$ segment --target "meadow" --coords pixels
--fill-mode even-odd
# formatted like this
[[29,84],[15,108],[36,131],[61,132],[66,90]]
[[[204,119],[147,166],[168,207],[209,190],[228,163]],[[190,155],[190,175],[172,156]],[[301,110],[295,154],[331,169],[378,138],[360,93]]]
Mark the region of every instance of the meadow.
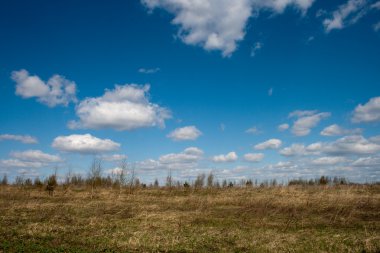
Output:
[[188,187],[96,187],[56,186],[53,193],[46,192],[46,187],[6,185],[0,186],[0,252],[380,252],[380,184],[364,185],[298,185],[288,186]]

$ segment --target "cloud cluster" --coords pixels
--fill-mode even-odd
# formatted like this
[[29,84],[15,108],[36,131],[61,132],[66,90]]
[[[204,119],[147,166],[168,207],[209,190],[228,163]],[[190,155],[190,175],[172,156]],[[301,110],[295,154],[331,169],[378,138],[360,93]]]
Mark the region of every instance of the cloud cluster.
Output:
[[68,126],[72,129],[78,128],[93,129],[103,129],[130,130],[145,127],[152,127],[156,126],[163,127],[165,126],[165,120],[171,118],[171,115],[169,110],[149,101],[149,92],[150,86],[146,85],[142,86],[134,84],[128,85],[116,85],[114,90],[106,90],[103,96],[94,98],[87,98],[80,102],[76,109],[76,113],[80,120],[78,121],[71,121]]
[[233,162],[237,160],[238,158],[236,152],[228,152],[230,153],[223,155],[225,154],[217,155],[212,157],[212,161],[216,162],[217,163]]
[[263,160],[264,158],[264,154],[262,153],[248,153],[244,155],[244,160],[248,162],[259,162]]
[[52,147],[60,151],[67,152],[85,154],[94,154],[113,151],[118,149],[121,145],[109,139],[101,139],[88,134],[81,135],[75,134],[74,135],[64,136],[59,136],[55,138],[52,144]]
[[18,71],[13,71],[11,77],[16,83],[16,94],[24,98],[30,98],[35,97],[41,103],[45,104],[50,107],[54,107],[58,105],[67,106],[71,102],[77,103],[76,92],[76,86],[75,82],[65,79],[63,76],[57,75],[52,76],[46,83],[37,76],[30,75],[28,71],[23,69]]
[[277,149],[281,147],[282,143],[282,141],[278,139],[270,139],[266,141],[258,144],[254,146],[254,149],[259,150],[273,149]]
[[[380,10],[380,1],[370,5],[371,1],[365,0],[348,0],[347,2],[339,6],[329,17],[324,19],[323,23],[325,30],[327,33],[335,29],[342,29],[348,26],[356,23],[362,18],[367,15],[369,11],[374,10]],[[376,27],[375,30],[376,32]]]
[[179,27],[178,36],[185,44],[192,45],[198,45],[202,47],[206,50],[218,50],[222,52],[223,56],[229,56],[237,49],[237,43],[243,39],[245,35],[245,28],[248,20],[253,14],[253,9],[256,13],[264,9],[274,13],[282,13],[285,8],[292,5],[304,12],[311,6],[314,0],[236,0],[232,1],[228,0],[205,0],[201,1],[195,0],[140,0],[150,11],[159,8],[163,9],[174,15],[173,24]]
[[333,124],[323,129],[320,134],[323,136],[330,136],[349,135],[360,134],[362,133],[362,129],[357,128],[355,129],[345,129],[336,124]]
[[25,151],[21,151],[13,152],[12,151],[10,155],[11,159],[0,160],[0,167],[10,168],[14,167],[23,168],[38,168],[46,166],[53,163],[58,163],[64,161],[57,155],[53,155],[45,153],[39,150],[27,150]]
[[304,136],[308,135],[311,131],[311,129],[317,126],[321,120],[325,119],[329,117],[330,117],[331,113],[327,112],[323,112],[319,113],[316,111],[295,111],[291,113],[290,112],[289,117],[296,117],[297,119],[294,123],[291,130],[294,135],[299,136]]
[[182,141],[191,140],[195,140],[200,136],[202,135],[202,132],[194,126],[185,126],[187,127],[178,128],[173,131],[169,134],[168,133],[167,137],[175,141]]
[[193,163],[197,161],[203,156],[203,152],[201,149],[194,147],[188,147],[190,148],[186,148],[183,152],[179,153],[173,153],[164,155],[160,157],[158,161],[162,164],[176,164]]
[[37,144],[38,142],[37,138],[33,137],[29,135],[21,135],[5,134],[1,134],[0,137],[0,141],[7,140],[19,141],[25,144]]
[[302,144],[294,144],[281,150],[280,149],[280,154],[286,156],[299,156],[324,154],[336,156],[359,155],[375,154],[380,151],[380,145],[376,143],[370,138],[369,140],[362,136],[358,135],[353,135],[349,136],[345,136],[334,141],[330,142],[317,142],[306,146]]
[[375,98],[371,98],[365,105],[359,104],[355,109],[351,120],[355,123],[368,122],[376,122],[380,121],[380,97],[373,97]]

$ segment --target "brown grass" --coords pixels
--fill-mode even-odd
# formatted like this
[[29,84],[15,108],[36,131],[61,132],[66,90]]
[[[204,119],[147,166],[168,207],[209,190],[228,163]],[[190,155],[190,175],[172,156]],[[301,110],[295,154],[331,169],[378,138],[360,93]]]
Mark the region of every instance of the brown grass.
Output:
[[44,191],[36,189],[24,189],[11,186],[0,187],[0,252],[380,252],[380,185],[370,186],[327,186],[254,188],[194,189],[137,189],[131,194],[124,192],[119,196],[119,190],[105,189],[98,190],[91,200],[91,190],[81,189],[58,189],[51,197]]

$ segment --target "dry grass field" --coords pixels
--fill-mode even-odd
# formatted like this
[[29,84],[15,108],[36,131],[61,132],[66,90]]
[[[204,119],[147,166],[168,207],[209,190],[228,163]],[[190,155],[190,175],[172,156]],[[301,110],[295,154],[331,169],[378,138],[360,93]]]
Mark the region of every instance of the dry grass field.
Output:
[[58,188],[52,197],[42,189],[5,186],[0,187],[0,252],[380,252],[380,185],[350,185],[346,186],[298,186],[255,188],[187,189],[137,189],[130,193],[126,190],[106,189],[97,189],[91,199],[91,191],[87,189],[72,188],[66,189]]

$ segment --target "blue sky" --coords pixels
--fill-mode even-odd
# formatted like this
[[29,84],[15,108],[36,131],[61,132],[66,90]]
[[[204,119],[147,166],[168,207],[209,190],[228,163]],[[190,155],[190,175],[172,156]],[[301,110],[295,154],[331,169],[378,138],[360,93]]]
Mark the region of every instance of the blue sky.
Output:
[[0,94],[1,98],[0,131],[0,172],[12,178],[17,175],[45,177],[57,166],[60,176],[70,171],[85,174],[94,156],[104,160],[104,173],[117,172],[120,159],[126,158],[141,180],[148,182],[156,178],[163,179],[170,169],[176,179],[190,180],[199,173],[212,171],[220,179],[238,180],[243,178],[266,179],[313,178],[321,175],[344,176],[354,181],[375,181],[380,179],[380,2],[365,0],[324,1],[316,0],[207,0],[203,1],[181,0],[103,1],[2,1],[0,9]]

